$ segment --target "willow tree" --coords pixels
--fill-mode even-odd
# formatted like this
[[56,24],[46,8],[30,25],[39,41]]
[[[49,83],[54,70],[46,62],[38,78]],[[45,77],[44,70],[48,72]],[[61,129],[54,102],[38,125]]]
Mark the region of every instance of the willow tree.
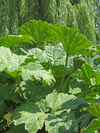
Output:
[[56,23],[77,29],[79,29],[80,33],[84,34],[87,38],[95,44],[96,42],[96,38],[95,21],[94,2],[94,0],[52,0],[9,0],[3,1],[5,0],[0,0],[0,28],[1,34],[0,32],[0,37],[9,34],[18,34],[18,30],[20,26],[32,19],[36,19],[37,20],[42,19],[40,20],[46,21],[53,24],[57,24]]
[[95,23],[95,19],[94,4],[94,0],[80,0],[78,4],[78,1],[76,5],[74,2],[74,5],[72,5],[69,11],[68,21],[67,26],[71,26],[70,27],[79,29],[80,33],[84,34],[88,39],[89,40],[94,44],[96,43],[96,34]]
[[95,12],[96,16],[95,19],[96,33],[96,40],[97,44],[100,44],[100,1],[98,0],[97,0],[95,4],[95,8],[96,8]]

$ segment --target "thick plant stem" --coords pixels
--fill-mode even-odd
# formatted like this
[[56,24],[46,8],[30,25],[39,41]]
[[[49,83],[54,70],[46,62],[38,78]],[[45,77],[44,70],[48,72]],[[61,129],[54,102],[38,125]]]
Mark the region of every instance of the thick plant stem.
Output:
[[22,97],[23,102],[25,102],[25,99],[23,93],[21,89],[20,84],[18,84],[19,89]]
[[71,76],[75,71],[74,69],[68,76],[63,86],[62,87],[61,93],[62,92],[63,92],[66,86],[66,85],[68,82]]
[[68,60],[68,55],[66,53],[66,61],[64,71],[62,79],[60,88],[60,92],[62,92],[62,88],[65,78],[66,69]]

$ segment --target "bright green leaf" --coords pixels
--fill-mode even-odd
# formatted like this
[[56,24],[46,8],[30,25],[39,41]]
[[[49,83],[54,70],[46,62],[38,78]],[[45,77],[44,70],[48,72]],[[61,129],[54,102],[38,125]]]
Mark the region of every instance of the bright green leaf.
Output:
[[0,39],[0,46],[2,46],[6,47],[11,48],[16,44],[20,43],[21,42],[28,42],[32,44],[31,37],[23,35],[8,35],[8,36],[1,38]]
[[53,37],[52,33],[49,32],[49,31],[52,27],[53,25],[46,23],[48,22],[43,22],[40,20],[38,21],[34,20],[29,21],[31,22],[25,23],[25,24],[21,26],[20,31],[21,29],[20,34],[30,36],[32,38],[32,42],[33,41],[39,45],[44,42],[49,41],[54,41],[55,39]]
[[52,31],[57,38],[60,39],[60,40],[62,43],[66,52],[69,56],[78,55],[84,52],[86,48],[90,47],[92,45],[91,42],[88,41],[86,37],[79,33],[77,29],[73,29],[65,26],[55,25],[53,31]]

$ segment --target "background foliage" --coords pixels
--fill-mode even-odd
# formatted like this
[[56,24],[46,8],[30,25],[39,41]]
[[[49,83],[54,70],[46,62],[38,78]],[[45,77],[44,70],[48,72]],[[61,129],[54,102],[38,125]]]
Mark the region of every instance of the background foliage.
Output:
[[53,24],[58,23],[62,25],[65,25],[72,28],[79,29],[81,33],[87,37],[93,44],[99,43],[100,41],[99,37],[100,35],[99,31],[100,27],[99,16],[100,8],[100,4],[99,0],[75,0],[30,0],[32,1],[28,0],[1,0],[0,3],[0,37],[5,36],[9,34],[18,34],[19,30],[19,27],[23,25],[26,22],[33,19],[37,20],[41,20],[46,21]]

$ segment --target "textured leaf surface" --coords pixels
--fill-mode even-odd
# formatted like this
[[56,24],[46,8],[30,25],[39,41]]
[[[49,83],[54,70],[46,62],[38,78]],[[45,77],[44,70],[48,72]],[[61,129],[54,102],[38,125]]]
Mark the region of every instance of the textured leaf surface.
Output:
[[44,118],[45,120],[46,116],[44,112],[40,112],[42,111],[33,103],[29,102],[27,103],[20,105],[22,106],[17,107],[11,118],[13,119],[15,125],[19,125],[20,124],[25,123],[25,129],[30,133],[35,133],[39,130],[37,129],[41,129],[42,128],[44,123]]
[[55,25],[53,31],[52,31],[55,35],[58,39],[59,38],[63,45],[65,50],[69,56],[78,54],[83,53],[85,49],[91,46],[91,44],[87,39],[86,37],[79,33],[77,29],[74,29],[64,26]]
[[7,107],[7,106],[4,101],[0,101],[0,117],[3,117],[6,111]]
[[49,104],[49,106],[52,110],[52,113],[58,110],[63,110],[61,111],[68,109],[73,109],[77,108],[80,104],[84,103],[84,104],[88,103],[82,98],[78,98],[73,95],[63,94],[65,93],[56,94],[58,93],[54,91],[54,92],[46,96],[46,99]]
[[55,81],[55,80],[52,74],[49,72],[45,70],[44,69],[41,64],[33,63],[31,62],[26,65],[22,66],[22,70],[21,68],[22,72],[22,76],[24,80],[29,80],[30,79],[31,81],[33,75],[36,80],[41,80],[41,78],[45,81],[47,81],[45,82],[49,85],[53,82],[51,81]]
[[48,133],[55,133],[53,132],[58,133],[62,133],[66,132],[67,133],[72,133],[70,132],[75,133],[77,133],[78,127],[78,125],[76,121],[70,119],[71,114],[68,114],[65,118],[65,119],[60,118],[56,116],[51,115],[47,115],[49,116],[45,119],[46,121],[46,131],[48,131]]
[[12,53],[9,48],[8,48],[1,46],[0,49],[0,54],[1,52],[0,57],[0,71],[2,71],[6,68],[7,68],[9,72],[18,71],[19,68],[21,64],[25,61],[26,57],[27,56],[21,56],[20,54],[20,56],[13,54]]
[[47,59],[50,63],[50,64],[54,66],[63,65],[65,64],[66,54],[66,53],[64,49],[62,44],[60,44],[62,43],[58,44],[55,46],[45,46],[45,48],[44,52]]
[[46,131],[48,131],[48,133],[51,133],[55,131],[57,133],[61,133],[65,132],[72,133],[70,132],[77,133],[78,129],[78,125],[76,120],[75,119],[73,114],[71,111],[71,109],[75,109],[76,108],[81,104],[86,104],[86,101],[79,98],[77,101],[77,98],[75,96],[71,95],[63,94],[64,93],[56,94],[58,93],[54,91],[54,92],[47,95],[45,100],[44,98],[43,100],[37,102],[35,106],[35,104],[31,102],[25,103],[16,108],[14,112],[11,117],[14,122],[15,125],[19,125],[20,124],[25,123],[25,129],[30,133],[35,133],[40,129],[43,127],[44,121],[45,123]]
[[94,131],[98,131],[96,130],[100,129],[100,119],[94,119],[88,126],[87,128],[82,131],[82,133],[94,133]]
[[10,48],[11,48],[16,44],[20,43],[21,42],[28,42],[32,44],[31,38],[27,36],[23,35],[8,35],[8,36],[1,38],[0,39],[0,46],[4,46]]
[[21,49],[25,54],[29,55],[33,55],[35,57],[33,58],[38,58],[40,62],[47,62],[49,60],[46,59],[46,55],[45,54],[41,49],[37,48],[33,48],[28,50],[28,52],[27,52],[21,48]]
[[30,22],[26,23],[22,26],[21,26],[20,30],[21,30],[20,34],[30,36],[35,43],[40,44],[43,42],[48,41],[54,41],[54,39],[52,35],[52,31],[51,34],[49,31],[52,27],[52,25],[47,23],[48,22],[43,22],[43,24],[41,20],[38,21],[32,20]]
[[44,87],[39,84],[40,83],[34,83],[33,81],[29,81],[27,82],[26,82],[22,88],[23,92],[25,98],[30,101],[30,100],[37,101],[42,99],[46,97],[45,96],[53,91],[53,89],[45,86]]

